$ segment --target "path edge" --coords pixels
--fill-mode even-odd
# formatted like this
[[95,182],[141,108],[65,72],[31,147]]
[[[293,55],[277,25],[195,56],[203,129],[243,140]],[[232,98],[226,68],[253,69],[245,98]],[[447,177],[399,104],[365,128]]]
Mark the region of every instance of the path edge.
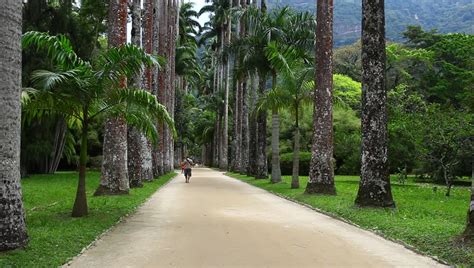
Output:
[[339,221],[346,223],[362,230],[367,231],[384,239],[395,243],[400,245],[409,250],[419,255],[427,257],[441,264],[446,265],[450,267],[455,267],[443,260],[438,258],[437,256],[433,256],[419,250],[415,247],[401,240],[391,238],[387,236],[381,232],[363,227],[349,220],[337,215],[312,206],[292,198],[254,185],[248,182],[232,176],[228,175],[228,171],[216,170],[217,171],[222,172],[223,175],[264,191],[281,198],[299,205],[305,207]]
[[69,259],[68,260],[67,262],[60,266],[64,268],[69,266],[86,251],[95,246],[98,241],[107,234],[117,227],[118,225],[136,214],[138,210],[146,204],[153,196],[159,192],[173,180],[180,175],[179,174],[179,173],[174,170],[175,176],[171,177],[167,182],[162,185],[152,194],[139,205],[137,206],[133,212],[126,214],[122,216],[110,227],[105,230],[100,234],[90,243],[81,250],[80,253],[73,257]]

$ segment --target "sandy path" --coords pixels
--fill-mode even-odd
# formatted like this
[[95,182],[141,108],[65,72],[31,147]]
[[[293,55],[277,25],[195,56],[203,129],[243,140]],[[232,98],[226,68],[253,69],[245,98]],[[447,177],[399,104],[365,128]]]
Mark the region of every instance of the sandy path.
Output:
[[416,254],[395,243],[383,239],[371,233],[315,212],[307,208],[270,194],[265,191],[228,177],[219,172],[208,169],[194,169],[191,184],[184,184],[184,176],[180,175],[159,191],[134,215],[108,233],[91,248],[72,262],[72,267],[436,267],[441,265],[428,258]]

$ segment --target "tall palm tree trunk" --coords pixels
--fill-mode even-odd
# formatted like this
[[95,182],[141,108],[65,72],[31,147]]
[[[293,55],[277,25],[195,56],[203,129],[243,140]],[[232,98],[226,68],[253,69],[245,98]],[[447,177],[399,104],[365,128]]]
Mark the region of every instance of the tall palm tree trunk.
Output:
[[355,202],[357,206],[382,207],[394,207],[395,205],[392,196],[389,175],[387,148],[388,144],[387,121],[387,95],[385,83],[385,64],[386,60],[385,47],[385,27],[384,4],[384,0],[362,0],[362,7],[363,12],[362,21],[362,131],[362,149],[361,178],[358,193]]
[[[105,195],[128,194],[129,190],[129,185],[127,161],[127,126],[123,117],[115,117],[106,120],[104,133],[103,154],[102,172],[99,186],[94,195]],[[124,45],[126,42],[127,18],[127,0],[110,0],[109,5],[109,18],[108,41],[110,47],[118,47]],[[124,87],[126,82],[124,78],[122,84]]]
[[[174,119],[175,112],[176,96],[176,88],[177,84],[176,73],[175,68],[176,70],[176,47],[178,32],[178,11],[179,9],[177,0],[173,0],[171,4],[170,11],[170,18],[171,16],[170,27],[171,32],[170,35],[170,77],[169,100],[169,110],[170,116]],[[168,172],[174,170],[174,151],[175,143],[173,134],[170,128],[167,126],[168,132],[168,156],[169,154],[168,163]]]
[[21,90],[21,41],[22,21],[21,10],[22,1],[6,0],[3,4],[0,10],[0,30],[3,34],[0,40],[0,67],[1,71],[0,96],[0,149],[0,178],[0,251],[18,248],[26,245],[28,241],[20,180],[20,156],[21,118],[20,92]]
[[221,118],[220,113],[218,110],[216,117],[216,125],[214,135],[214,148],[213,163],[213,167],[219,167],[220,151],[221,145],[220,147],[221,141],[220,143],[221,133]]
[[[250,79],[247,71],[242,78],[242,84],[240,102],[240,112],[241,120],[240,118],[241,126],[241,138],[240,161],[240,174],[246,174],[249,167],[249,144],[250,140],[249,125],[249,90],[248,88]],[[246,36],[248,31],[248,26],[244,18],[241,19],[240,30],[241,28],[240,35],[242,36]],[[241,6],[244,10],[251,4],[251,0],[241,0]]]
[[[166,34],[165,45],[165,53],[167,61],[166,65],[165,74],[164,100],[164,104],[167,109],[168,113],[170,113],[170,97],[171,88],[172,80],[171,82],[172,69],[171,71],[172,63],[171,59],[172,55],[171,51],[172,43],[171,45],[172,39],[172,17],[171,13],[172,5],[172,0],[166,0],[165,14],[166,18],[165,30]],[[169,160],[170,162],[170,136],[169,129],[165,124],[163,134],[164,145],[163,152],[163,162],[164,172],[167,173],[170,171]]]
[[[228,170],[228,134],[229,112],[229,102],[230,78],[230,55],[228,54],[224,56],[224,109],[223,114],[222,137],[221,154],[220,158],[219,167],[221,169]],[[231,36],[232,24],[230,16],[226,19],[224,35],[224,45],[229,45],[231,41]],[[230,8],[232,8],[232,2],[233,1],[229,0]]]
[[[152,19],[152,38],[151,43],[152,49],[152,53],[155,54],[161,53],[161,49],[162,41],[161,43],[162,25],[161,21],[163,18],[161,5],[161,0],[148,0],[152,1],[153,5],[152,12],[153,12]],[[153,176],[157,177],[163,174],[163,160],[161,151],[162,145],[162,140],[163,126],[160,122],[156,122],[156,127],[158,134],[158,138],[157,143],[152,146],[152,154]],[[160,91],[162,80],[162,74],[157,67],[152,67],[154,68],[150,68],[152,85],[151,86],[152,92],[156,97],[162,105]]]
[[[144,5],[144,18],[142,21],[143,25],[142,26],[143,31],[142,40],[142,45],[145,50],[148,54],[153,54],[153,45],[154,25],[153,10],[155,6],[153,0],[144,0],[143,7]],[[154,179],[153,162],[153,153],[152,155],[153,148],[151,142],[146,138],[146,143],[144,142],[142,146],[143,150],[142,155],[142,168],[143,180],[147,181],[151,181]],[[153,94],[157,94],[153,92],[153,76],[152,69],[149,67],[145,69],[144,75],[142,79],[144,89]]]
[[316,85],[314,95],[314,107],[313,124],[314,132],[313,137],[312,152],[309,179],[306,189],[306,193],[311,194],[327,194],[332,195],[336,194],[334,182],[333,151],[333,129],[332,106],[332,93],[333,89],[332,72],[332,51],[333,29],[333,0],[317,0],[317,9],[316,55]]
[[[167,59],[166,42],[167,36],[167,19],[166,12],[167,0],[158,0],[156,3],[155,13],[156,29],[157,35],[154,40],[157,40],[155,47],[156,47],[156,53],[162,56]],[[155,175],[161,175],[165,173],[165,157],[164,155],[166,143],[165,136],[165,128],[164,123],[158,123],[158,128],[159,138],[157,146],[155,152],[154,151],[155,157]],[[165,63],[165,67],[160,70],[156,70],[158,83],[157,82],[156,92],[158,100],[162,105],[165,105],[166,77],[166,71],[167,67]]]
[[241,118],[241,137],[240,160],[240,171],[239,169],[240,174],[246,174],[249,164],[249,123],[248,100],[248,89],[247,76],[242,83],[241,94],[241,110],[240,114]]
[[256,107],[258,86],[258,75],[256,71],[251,77],[251,85],[249,95],[249,117],[248,121],[249,125],[249,150],[248,163],[247,176],[256,176],[257,172],[257,132],[258,128]]
[[293,189],[297,189],[300,187],[299,178],[299,172],[300,150],[300,139],[299,118],[299,109],[298,105],[296,105],[295,110],[295,122],[294,143],[293,160],[292,177],[291,188]]
[[[268,171],[266,151],[267,121],[267,111],[257,111],[257,140],[256,165],[256,179],[268,179]],[[264,95],[266,86],[266,76],[261,74],[260,73],[259,80],[259,90],[258,94],[260,97]]]
[[[274,108],[272,111],[272,138],[271,142],[272,152],[272,160],[271,183],[277,183],[281,182],[280,155],[279,145],[280,123],[278,108]],[[272,90],[276,90],[277,86],[277,73],[273,70],[272,79]]]
[[[146,148],[148,145],[146,137],[139,131],[133,127],[129,126],[128,129],[127,145],[129,181],[131,188],[143,186],[142,179],[143,181],[145,176],[144,167],[144,155]],[[142,22],[141,15],[141,0],[133,0],[131,8],[132,18],[132,22],[131,41],[133,45],[141,47],[141,26]],[[144,88],[141,86],[147,82],[142,83],[142,74],[140,74],[134,77],[132,82],[135,88]]]
[[229,169],[234,172],[238,172],[240,170],[239,165],[240,165],[239,161],[240,155],[240,140],[241,136],[239,123],[241,119],[240,114],[240,98],[241,84],[240,79],[236,81],[233,97],[234,102],[233,115],[233,133],[231,147],[231,151],[230,164]]

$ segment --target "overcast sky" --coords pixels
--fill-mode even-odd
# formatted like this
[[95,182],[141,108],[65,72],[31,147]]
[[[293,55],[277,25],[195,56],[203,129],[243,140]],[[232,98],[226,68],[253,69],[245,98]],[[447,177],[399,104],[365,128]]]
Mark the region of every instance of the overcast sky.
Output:
[[[206,5],[206,4],[205,0],[186,0],[186,2],[192,2],[194,3],[194,7],[196,11],[199,11],[202,7]],[[199,19],[200,24],[202,25],[209,20],[209,14],[207,13],[205,14],[203,14]]]
[[[200,9],[204,6],[208,4],[205,0],[185,0],[185,2],[193,2],[194,4],[194,9],[199,12]],[[205,14],[204,14],[198,19],[202,27],[206,21],[207,22],[209,19],[209,14],[207,13]],[[127,41],[130,42],[131,36],[131,22],[130,19],[127,28]],[[80,1],[79,4],[80,6]]]

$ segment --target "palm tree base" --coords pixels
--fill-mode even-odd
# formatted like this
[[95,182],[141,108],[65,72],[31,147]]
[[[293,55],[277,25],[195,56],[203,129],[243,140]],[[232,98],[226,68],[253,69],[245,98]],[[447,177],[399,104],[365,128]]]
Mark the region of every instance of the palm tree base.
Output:
[[474,211],[468,211],[468,216],[467,214],[468,220],[467,225],[465,230],[461,237],[461,239],[463,242],[472,243],[474,244]]
[[132,182],[131,180],[130,184],[130,188],[143,188],[144,186],[145,185],[141,182]]
[[391,191],[383,191],[377,186],[370,187],[369,186],[359,188],[357,197],[355,201],[355,205],[361,207],[385,208],[395,208],[396,206],[391,194]]
[[336,189],[334,184],[329,184],[314,182],[308,182],[307,186],[306,187],[305,194],[310,194],[329,195],[336,195]]
[[3,251],[12,250],[20,248],[24,248],[28,243],[29,239],[27,234],[26,229],[24,230],[15,230],[11,233],[10,234],[6,233],[6,234],[2,232],[3,233],[1,234],[6,236],[2,236],[2,240],[0,243],[0,252]]
[[106,187],[102,185],[99,185],[98,189],[95,191],[94,196],[99,196],[116,195],[125,195],[129,194],[129,191],[127,190],[113,190]]

